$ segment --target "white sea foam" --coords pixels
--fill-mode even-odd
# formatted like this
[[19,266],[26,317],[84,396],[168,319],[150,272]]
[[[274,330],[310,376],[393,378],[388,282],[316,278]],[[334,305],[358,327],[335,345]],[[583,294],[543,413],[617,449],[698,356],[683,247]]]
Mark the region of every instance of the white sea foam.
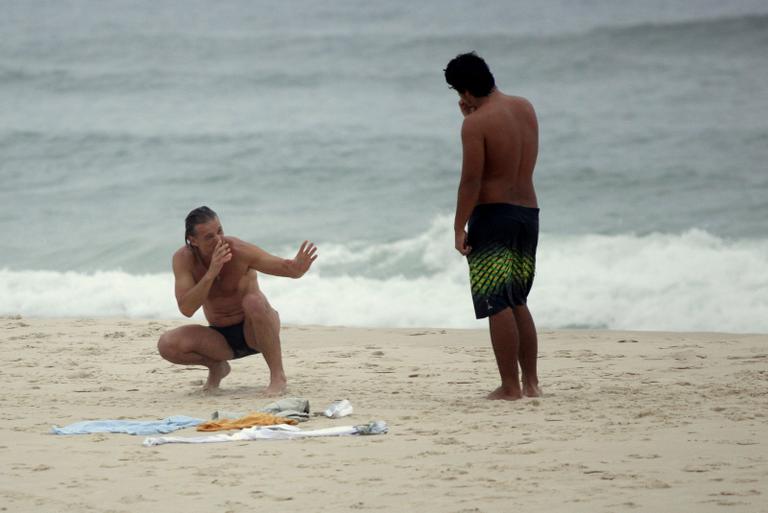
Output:
[[[617,329],[768,332],[768,240],[726,241],[696,229],[680,234],[559,236],[543,235],[540,239],[537,278],[528,303],[540,328],[594,327]],[[483,328],[486,323],[473,319],[466,263],[454,250],[449,217],[437,218],[429,230],[412,239],[371,246],[353,245],[322,245],[316,266],[300,280],[262,276],[262,287],[285,323],[360,326]],[[171,273],[134,275],[119,271],[85,274],[66,272],[0,270],[0,314],[25,316],[177,318]]]
[[90,274],[48,271],[18,271],[0,270],[0,314],[18,314],[35,317],[118,317],[141,318],[171,318],[180,316],[173,298],[173,277],[172,273],[133,275],[120,271],[97,272]]

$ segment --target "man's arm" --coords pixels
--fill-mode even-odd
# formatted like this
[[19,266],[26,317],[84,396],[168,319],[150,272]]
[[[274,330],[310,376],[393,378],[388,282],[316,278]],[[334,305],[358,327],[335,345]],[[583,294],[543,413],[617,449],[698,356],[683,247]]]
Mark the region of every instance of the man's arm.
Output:
[[317,257],[317,247],[312,243],[308,241],[304,241],[293,259],[286,259],[275,256],[252,244],[244,243],[244,249],[248,261],[249,267],[263,273],[278,276],[294,278],[299,278],[305,274]]
[[458,190],[456,211],[454,225],[456,250],[466,256],[471,249],[466,244],[466,232],[465,228],[472,211],[476,205],[481,189],[485,156],[484,141],[482,133],[474,118],[468,117],[464,120],[461,133],[463,153],[462,173]]
[[220,242],[215,250],[208,270],[198,283],[196,282],[192,273],[192,265],[188,254],[178,252],[174,255],[172,265],[175,278],[175,293],[179,309],[184,316],[191,317],[203,305],[208,296],[210,289],[224,264],[233,258],[228,243]]

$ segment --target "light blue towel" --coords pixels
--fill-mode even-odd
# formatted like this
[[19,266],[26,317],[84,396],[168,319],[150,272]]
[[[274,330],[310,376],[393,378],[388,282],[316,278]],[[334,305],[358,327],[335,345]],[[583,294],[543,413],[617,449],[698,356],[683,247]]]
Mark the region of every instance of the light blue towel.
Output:
[[107,433],[123,433],[135,435],[147,435],[161,433],[169,433],[183,428],[192,427],[204,422],[204,420],[185,416],[171,416],[159,421],[112,420],[101,420],[77,422],[64,427],[53,426],[51,432],[55,434],[65,435],[76,434]]

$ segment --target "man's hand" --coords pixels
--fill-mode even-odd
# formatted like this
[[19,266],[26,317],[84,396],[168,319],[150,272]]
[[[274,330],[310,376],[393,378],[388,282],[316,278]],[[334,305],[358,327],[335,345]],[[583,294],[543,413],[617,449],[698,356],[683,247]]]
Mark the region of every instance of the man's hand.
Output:
[[317,257],[317,247],[312,242],[304,241],[298,251],[296,257],[292,260],[292,265],[294,272],[294,277],[298,278],[304,275],[309,269]]
[[458,104],[461,111],[465,118],[467,116],[476,110],[476,107],[471,106],[466,102],[462,99],[463,100],[459,100]]
[[223,239],[218,242],[211,258],[211,262],[209,266],[208,273],[211,278],[218,276],[225,263],[229,262],[232,257],[231,250],[228,243]]
[[455,231],[455,246],[456,250],[464,256],[467,256],[471,251],[471,247],[467,243],[467,235],[466,230],[463,229]]

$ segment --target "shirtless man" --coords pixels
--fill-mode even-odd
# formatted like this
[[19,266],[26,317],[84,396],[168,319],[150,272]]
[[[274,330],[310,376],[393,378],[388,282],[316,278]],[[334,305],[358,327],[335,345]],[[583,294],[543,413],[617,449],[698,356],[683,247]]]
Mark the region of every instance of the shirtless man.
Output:
[[258,286],[257,271],[273,275],[298,278],[304,275],[317,257],[314,244],[305,240],[294,259],[283,259],[272,255],[256,246],[231,236],[224,236],[221,224],[215,212],[204,206],[192,210],[186,218],[185,245],[174,253],[172,263],[175,280],[175,294],[179,309],[185,316],[190,317],[201,307],[210,326],[186,325],[166,332],[159,338],[158,351],[163,358],[175,364],[206,366],[209,372],[204,390],[216,389],[231,370],[228,361],[257,353],[262,353],[269,369],[270,379],[264,395],[272,396],[284,393],[288,384],[283,367],[279,335],[280,323],[278,312],[273,309]]
[[450,61],[445,71],[446,82],[460,95],[459,107],[464,117],[461,133],[463,160],[454,225],[456,249],[468,259],[473,300],[476,318],[489,318],[490,335],[502,384],[488,395],[488,399],[516,400],[524,396],[535,397],[540,395],[537,372],[537,336],[534,322],[526,304],[533,280],[538,233],[538,206],[532,178],[538,151],[538,126],[535,112],[531,104],[524,98],[505,95],[496,88],[494,78],[484,60],[473,52],[460,55]]

